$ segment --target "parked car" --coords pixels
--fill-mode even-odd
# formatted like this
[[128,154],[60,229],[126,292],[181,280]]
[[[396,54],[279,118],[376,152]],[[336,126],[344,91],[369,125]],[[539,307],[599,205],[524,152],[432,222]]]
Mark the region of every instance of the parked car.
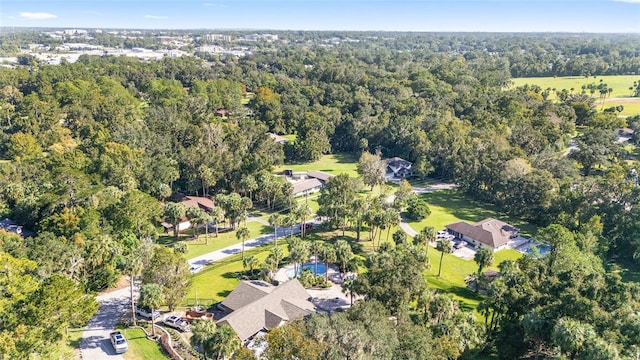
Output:
[[203,270],[204,266],[200,264],[194,264],[190,266],[189,270],[191,274],[194,274],[199,272]]
[[184,332],[185,331],[189,331],[190,329],[190,325],[186,320],[181,318],[177,316],[172,315],[167,317],[162,321],[165,325]]
[[127,341],[120,331],[115,331],[110,333],[110,340],[112,345],[114,349],[117,354],[121,354],[127,351],[128,349],[128,345]]
[[[151,309],[142,307],[136,307],[136,311],[135,309],[136,315],[137,315],[144,318],[150,319],[152,318],[152,314]],[[160,314],[160,313],[157,309],[153,311],[154,318],[159,318]]]

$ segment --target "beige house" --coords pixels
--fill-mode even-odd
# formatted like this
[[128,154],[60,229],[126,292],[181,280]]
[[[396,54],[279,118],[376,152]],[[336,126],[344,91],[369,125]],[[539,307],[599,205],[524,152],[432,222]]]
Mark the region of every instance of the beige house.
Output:
[[244,343],[250,340],[258,333],[274,328],[296,319],[302,318],[316,311],[314,304],[309,301],[311,297],[296,278],[278,286],[274,286],[262,281],[242,281],[226,298],[218,307],[229,313],[215,323],[219,326],[227,324],[232,328]]
[[293,197],[297,196],[306,195],[320,191],[323,186],[322,182],[316,178],[310,178],[293,183],[292,189]]
[[495,251],[505,248],[508,244],[509,240],[518,236],[518,229],[515,227],[499,220],[488,218],[475,224],[471,224],[464,222],[457,222],[445,226],[449,233],[478,247],[483,246],[490,248]]

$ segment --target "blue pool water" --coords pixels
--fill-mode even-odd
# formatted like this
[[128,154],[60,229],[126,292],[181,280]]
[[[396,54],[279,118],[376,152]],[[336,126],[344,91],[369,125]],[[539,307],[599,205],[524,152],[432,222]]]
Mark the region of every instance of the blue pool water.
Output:
[[551,250],[551,246],[547,244],[534,244],[529,247],[526,251],[526,253],[531,255],[535,254],[534,250],[531,248],[536,248],[540,256],[544,256],[550,252]]
[[[312,263],[308,263],[298,268],[298,274],[300,274],[301,273],[303,269],[309,269],[313,272],[316,268],[316,264]],[[326,267],[324,263],[318,263],[317,266],[317,270],[316,275],[321,275],[325,273]],[[294,269],[291,269],[286,272],[286,274],[290,279],[294,277]]]

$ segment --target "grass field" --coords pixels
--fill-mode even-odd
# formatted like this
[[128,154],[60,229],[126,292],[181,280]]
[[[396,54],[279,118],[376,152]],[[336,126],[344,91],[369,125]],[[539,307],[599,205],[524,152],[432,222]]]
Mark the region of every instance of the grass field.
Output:
[[[188,250],[186,257],[187,259],[191,259],[201,255],[227,247],[238,243],[239,242],[235,235],[237,230],[231,231],[221,232],[217,238],[215,236],[215,232],[210,232],[209,237],[208,244],[206,244],[206,239],[204,234],[200,234],[198,239],[193,239],[191,235],[191,230],[184,231],[179,239],[187,242]],[[246,223],[250,233],[250,239],[252,239],[272,232],[274,230],[270,227],[254,221]],[[165,235],[158,238],[158,243],[170,246],[178,240],[174,236]]]
[[426,226],[432,226],[438,231],[443,229],[448,224],[460,221],[466,221],[472,223],[491,217],[507,222],[519,228],[522,235],[529,236],[533,236],[537,230],[536,227],[519,219],[513,218],[495,211],[490,205],[483,205],[471,199],[455,190],[443,190],[420,195],[428,204],[431,210],[431,215],[422,221],[409,223],[415,231],[419,231]]
[[[598,85],[601,81],[614,90],[606,99],[603,107],[600,101],[596,101],[597,106],[599,110],[610,106],[623,105],[624,109],[622,115],[632,116],[640,113],[640,98],[632,98],[628,88],[633,85],[633,81],[640,81],[640,75],[617,75],[615,76],[605,76],[589,77],[585,78],[584,76],[566,77],[518,78],[513,79],[513,86],[521,86],[527,84],[539,85],[543,90],[550,88],[555,89],[558,91],[565,89],[569,90],[573,88],[575,93],[580,93],[583,85],[594,84]],[[551,92],[550,99],[556,99],[555,93]],[[599,93],[592,95],[598,100]]]
[[275,169],[276,172],[280,172],[286,169],[290,169],[294,171],[306,171],[317,170],[322,171],[336,175],[343,173],[347,173],[351,177],[358,177],[357,168],[358,158],[351,154],[331,154],[329,155],[324,155],[319,161],[300,163],[292,163],[283,165]]
[[[194,305],[197,296],[199,304],[203,306],[208,306],[223,300],[239,283],[239,278],[242,273],[247,270],[242,265],[241,255],[237,254],[216,262],[212,265],[205,268],[205,270],[194,275],[191,278],[192,283],[188,293],[183,302],[186,305],[190,306]],[[262,263],[269,253],[272,245],[267,245],[245,252],[245,256],[256,256],[261,263]],[[281,241],[278,246],[283,249],[285,256],[289,255],[285,241]]]
[[[477,272],[477,264],[472,260],[466,260],[450,254],[444,254],[441,277],[437,277],[441,252],[433,248],[429,248],[429,258],[431,269],[427,271],[427,280],[430,287],[440,289],[452,295],[461,303],[461,307],[476,312],[477,317],[480,314],[475,311],[482,297],[466,286],[465,279],[468,275]],[[505,249],[499,251],[494,254],[494,261],[491,269],[497,270],[500,263],[505,260],[516,260],[524,255],[515,250],[509,249]]]
[[120,330],[128,341],[129,349],[123,356],[125,360],[141,360],[152,359],[163,360],[167,358],[162,352],[158,343],[147,339],[144,330],[137,328],[120,329]]

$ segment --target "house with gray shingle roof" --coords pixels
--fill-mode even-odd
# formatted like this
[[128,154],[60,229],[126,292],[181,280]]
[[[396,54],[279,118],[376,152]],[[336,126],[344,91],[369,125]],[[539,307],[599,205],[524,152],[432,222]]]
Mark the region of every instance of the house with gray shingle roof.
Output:
[[292,190],[293,196],[307,195],[316,192],[320,191],[323,186],[322,182],[316,178],[310,178],[293,183]]
[[325,182],[334,177],[335,177],[335,175],[321,171],[317,171],[315,170],[313,171],[309,171],[306,175],[310,178],[315,178],[317,179],[324,184]]
[[488,218],[475,224],[470,224],[463,221],[445,225],[449,233],[476,246],[484,246],[490,248],[494,251],[499,250],[506,247],[509,240],[517,236],[519,232],[517,228],[502,221],[491,218]]
[[276,287],[261,281],[242,281],[240,285],[230,293],[224,301],[218,306],[222,309],[231,312],[216,322],[217,326],[230,325],[243,342],[250,340],[258,333],[277,327],[293,320],[302,318],[316,311],[314,304],[309,301],[311,297],[296,278]]

